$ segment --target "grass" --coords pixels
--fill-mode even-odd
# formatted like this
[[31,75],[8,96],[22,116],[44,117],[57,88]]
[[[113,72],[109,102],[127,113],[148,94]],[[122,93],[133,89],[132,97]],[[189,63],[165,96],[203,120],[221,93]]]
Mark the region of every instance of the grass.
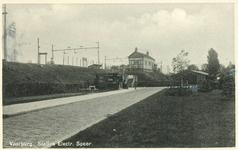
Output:
[[[82,95],[91,94],[91,92],[85,91],[80,91],[82,92],[74,93],[67,93],[59,94],[43,95],[33,96],[19,97],[7,98],[3,98],[3,106],[15,104],[25,103],[32,102],[40,101],[45,100],[49,100],[57,98],[69,97]],[[113,90],[99,90],[98,93],[103,92],[111,91]]]
[[69,84],[73,84],[80,83],[80,81],[84,81],[85,82],[94,80],[96,74],[101,73],[106,73],[106,71],[102,69],[95,69],[83,67],[74,66],[58,65],[45,65],[33,64],[25,63],[7,62],[3,62],[3,69],[2,67],[3,75],[3,85],[9,84],[26,83],[56,83]]
[[[110,116],[106,119],[82,131],[68,139],[67,139],[62,142],[72,142],[72,147],[78,148],[82,147],[89,148],[160,148],[192,147],[194,148],[207,147],[235,147],[235,102],[221,98],[219,90],[215,90],[210,93],[193,93],[193,96],[184,97],[172,96],[165,96],[163,91],[155,94],[115,114]],[[89,146],[76,145],[77,143],[81,143],[88,142]],[[55,147],[65,147],[56,145]]]
[[108,71],[101,69],[95,69],[83,67],[74,66],[56,65],[44,65],[24,63],[9,62],[3,61],[3,65],[2,70],[3,72],[2,76],[3,86],[2,85],[3,91],[3,98],[20,97],[26,96],[45,95],[49,93],[54,94],[58,94],[59,92],[64,93],[74,93],[76,90],[72,87],[68,87],[64,85],[76,85],[81,87],[79,88],[87,88],[88,85],[93,84],[96,74],[105,73]]
[[[32,96],[41,95],[53,94],[64,93],[72,93],[77,92],[77,88],[88,88],[89,85],[93,85],[96,74],[104,74],[112,71],[101,69],[96,69],[84,67],[64,65],[44,65],[27,63],[23,63],[11,62],[3,61],[2,66],[2,95],[3,99],[8,98],[6,99],[13,98],[9,101],[17,101],[18,97]],[[152,83],[162,81],[161,79],[167,77],[163,74],[158,72],[152,73],[148,73],[137,72],[139,81],[143,81]],[[26,98],[28,100],[24,100],[21,102],[31,101]],[[11,102],[7,102],[7,104],[11,104]],[[133,74],[135,72],[129,72]]]

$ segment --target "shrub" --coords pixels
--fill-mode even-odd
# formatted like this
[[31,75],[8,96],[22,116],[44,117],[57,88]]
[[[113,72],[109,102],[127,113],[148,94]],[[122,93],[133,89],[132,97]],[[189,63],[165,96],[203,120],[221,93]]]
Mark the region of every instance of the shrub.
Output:
[[188,96],[192,95],[192,90],[188,88],[184,88],[180,87],[182,88],[173,88],[175,89],[171,88],[165,90],[165,95],[168,96]]
[[229,99],[235,99],[235,80],[234,76],[228,76],[224,78],[222,85],[222,91],[221,93],[222,97],[225,97]]
[[208,81],[204,81],[200,84],[199,85],[198,90],[196,91],[201,92],[210,92],[214,89],[212,88],[213,86],[213,82],[210,80],[206,80]]
[[164,94],[167,96],[175,96],[176,95],[176,91],[175,90],[170,88],[171,89],[166,89]]
[[220,84],[219,80],[214,80],[211,85],[212,87],[212,89],[219,89],[220,88]]

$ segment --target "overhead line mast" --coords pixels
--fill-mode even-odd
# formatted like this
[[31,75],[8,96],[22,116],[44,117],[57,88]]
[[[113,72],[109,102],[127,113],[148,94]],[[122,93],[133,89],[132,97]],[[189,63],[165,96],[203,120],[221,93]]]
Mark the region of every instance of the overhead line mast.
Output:
[[3,7],[4,12],[2,13],[4,16],[4,31],[3,40],[4,40],[3,44],[3,48],[4,50],[3,49],[4,53],[4,58],[7,62],[7,43],[6,38],[7,34],[6,27],[6,13],[7,15],[6,8],[6,4],[4,4]]

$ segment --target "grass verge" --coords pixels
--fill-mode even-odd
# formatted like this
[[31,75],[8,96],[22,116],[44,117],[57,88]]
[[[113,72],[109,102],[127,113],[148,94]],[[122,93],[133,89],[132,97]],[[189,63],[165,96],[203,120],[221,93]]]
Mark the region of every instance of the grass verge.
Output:
[[[85,91],[80,91],[82,92],[74,93],[69,93],[57,94],[45,95],[31,96],[21,97],[7,98],[3,98],[3,106],[15,104],[25,103],[32,102],[40,101],[45,100],[49,100],[57,98],[69,97],[74,96],[78,96],[82,95],[91,94],[91,92]],[[98,93],[110,91],[113,91],[111,90],[99,90]]]
[[120,112],[110,116],[106,119],[82,131],[68,139],[65,140],[61,143],[70,143],[65,146],[56,145],[54,148],[60,148],[71,147],[78,148],[82,147],[87,148],[145,148],[143,147],[153,148],[166,147],[164,148],[185,147],[235,147],[235,102],[226,100],[220,97],[220,90],[215,90],[210,93],[193,93],[193,96],[184,97],[174,96],[165,96],[163,91],[155,94],[125,109]]

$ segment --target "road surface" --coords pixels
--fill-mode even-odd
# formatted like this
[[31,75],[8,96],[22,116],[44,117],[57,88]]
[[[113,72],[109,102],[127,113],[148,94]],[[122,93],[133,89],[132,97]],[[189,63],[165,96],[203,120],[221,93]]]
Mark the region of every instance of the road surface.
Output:
[[[3,119],[3,147],[17,148],[19,147],[23,148],[38,147],[49,147],[54,144],[65,139],[94,124],[106,118],[110,115],[114,114],[131,105],[138,102],[151,95],[165,88],[163,87],[154,87],[152,88],[138,88],[138,90],[132,90],[129,92],[103,96],[97,98],[89,99],[82,101],[57,106],[39,110]],[[79,97],[71,97],[73,100]]]

